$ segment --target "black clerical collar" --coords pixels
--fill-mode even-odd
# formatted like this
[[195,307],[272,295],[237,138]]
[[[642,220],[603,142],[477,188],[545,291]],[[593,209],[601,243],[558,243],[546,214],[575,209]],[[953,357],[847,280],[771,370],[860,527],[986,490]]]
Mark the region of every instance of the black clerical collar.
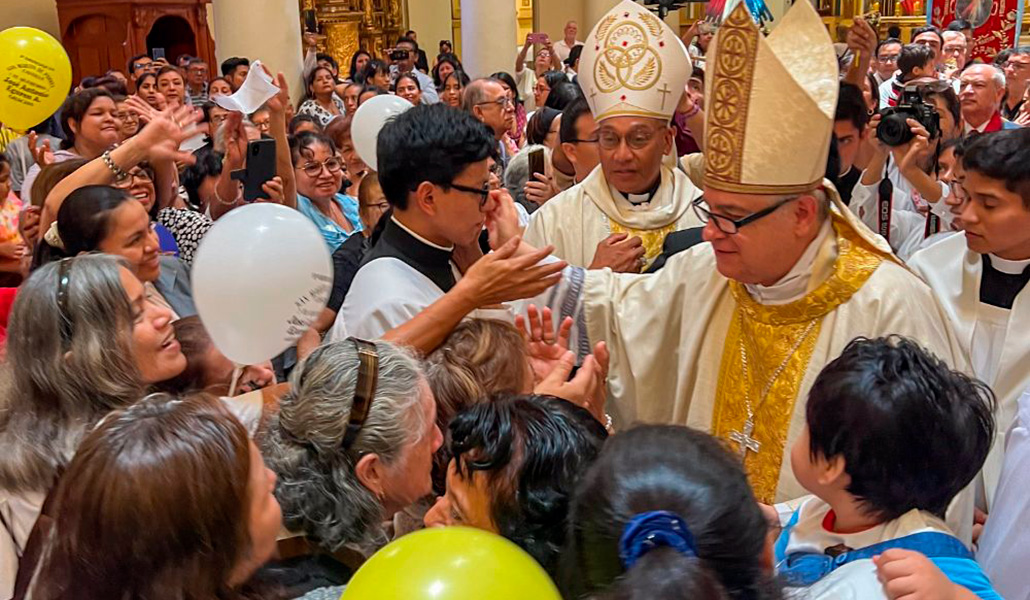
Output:
[[448,292],[456,283],[451,264],[452,251],[441,247],[422,239],[395,220],[392,217],[366,258],[364,264],[379,258],[394,258],[400,260],[428,278],[444,292]]
[[660,174],[657,180],[650,190],[642,194],[631,194],[616,190],[620,194],[629,202],[635,206],[647,203],[651,201],[659,190],[661,183],[661,178]]
[[[1030,265],[1024,267],[1021,272],[1011,268],[1012,262],[1005,261],[1005,265],[993,265],[991,256],[984,254],[982,258],[983,271],[981,279],[979,300],[983,303],[1005,309],[1011,309],[1016,298],[1030,281]],[[994,257],[1001,264],[1001,259]]]

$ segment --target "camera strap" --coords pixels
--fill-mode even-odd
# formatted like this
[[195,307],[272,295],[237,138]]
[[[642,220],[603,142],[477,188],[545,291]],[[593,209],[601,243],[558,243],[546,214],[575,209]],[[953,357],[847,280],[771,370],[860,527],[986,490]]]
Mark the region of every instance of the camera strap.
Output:
[[894,187],[888,176],[890,157],[888,157],[885,167],[884,174],[878,187],[877,216],[877,231],[885,240],[890,241],[889,237],[892,214],[892,203]]

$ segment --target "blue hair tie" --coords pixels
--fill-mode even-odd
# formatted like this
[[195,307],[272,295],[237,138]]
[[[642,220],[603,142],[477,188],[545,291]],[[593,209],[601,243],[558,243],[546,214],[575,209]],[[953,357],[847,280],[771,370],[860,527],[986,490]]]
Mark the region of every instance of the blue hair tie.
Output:
[[619,542],[619,556],[624,568],[628,570],[645,554],[656,547],[663,546],[671,547],[684,556],[697,557],[697,551],[694,538],[684,519],[677,514],[667,511],[651,511],[635,515],[625,527]]

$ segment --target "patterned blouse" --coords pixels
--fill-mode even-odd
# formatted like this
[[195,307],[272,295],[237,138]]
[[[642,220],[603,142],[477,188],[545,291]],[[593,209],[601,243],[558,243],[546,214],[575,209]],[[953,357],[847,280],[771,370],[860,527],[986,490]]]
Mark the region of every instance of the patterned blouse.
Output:
[[180,209],[168,207],[158,211],[157,221],[171,232],[179,249],[179,257],[188,267],[192,267],[192,261],[200,241],[213,224],[212,219],[204,214],[187,209]]
[[334,105],[338,110],[340,114],[334,114],[324,108],[313,98],[304,101],[298,108],[297,113],[314,117],[319,123],[321,127],[325,127],[335,118],[344,114],[345,108],[341,99],[334,93],[332,97],[332,101]]

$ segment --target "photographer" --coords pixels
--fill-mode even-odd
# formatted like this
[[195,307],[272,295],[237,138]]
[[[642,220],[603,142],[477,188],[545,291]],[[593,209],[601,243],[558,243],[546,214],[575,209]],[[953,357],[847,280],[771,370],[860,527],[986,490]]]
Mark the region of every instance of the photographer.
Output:
[[950,186],[938,179],[943,147],[952,143],[959,133],[959,103],[953,90],[947,82],[930,81],[911,85],[905,89],[897,107],[885,109],[871,119],[867,138],[873,147],[873,155],[858,184],[853,191],[851,208],[868,226],[887,239],[895,253],[903,260],[935,239],[935,234],[951,230],[950,212],[945,202],[940,202],[950,194]]
[[435,85],[431,77],[420,71],[416,70],[415,65],[417,57],[417,42],[407,37],[400,37],[392,50],[388,53],[391,63],[390,70],[391,78],[395,83],[400,74],[413,73],[418,80],[422,92],[421,99],[421,104],[434,104],[440,101]]

